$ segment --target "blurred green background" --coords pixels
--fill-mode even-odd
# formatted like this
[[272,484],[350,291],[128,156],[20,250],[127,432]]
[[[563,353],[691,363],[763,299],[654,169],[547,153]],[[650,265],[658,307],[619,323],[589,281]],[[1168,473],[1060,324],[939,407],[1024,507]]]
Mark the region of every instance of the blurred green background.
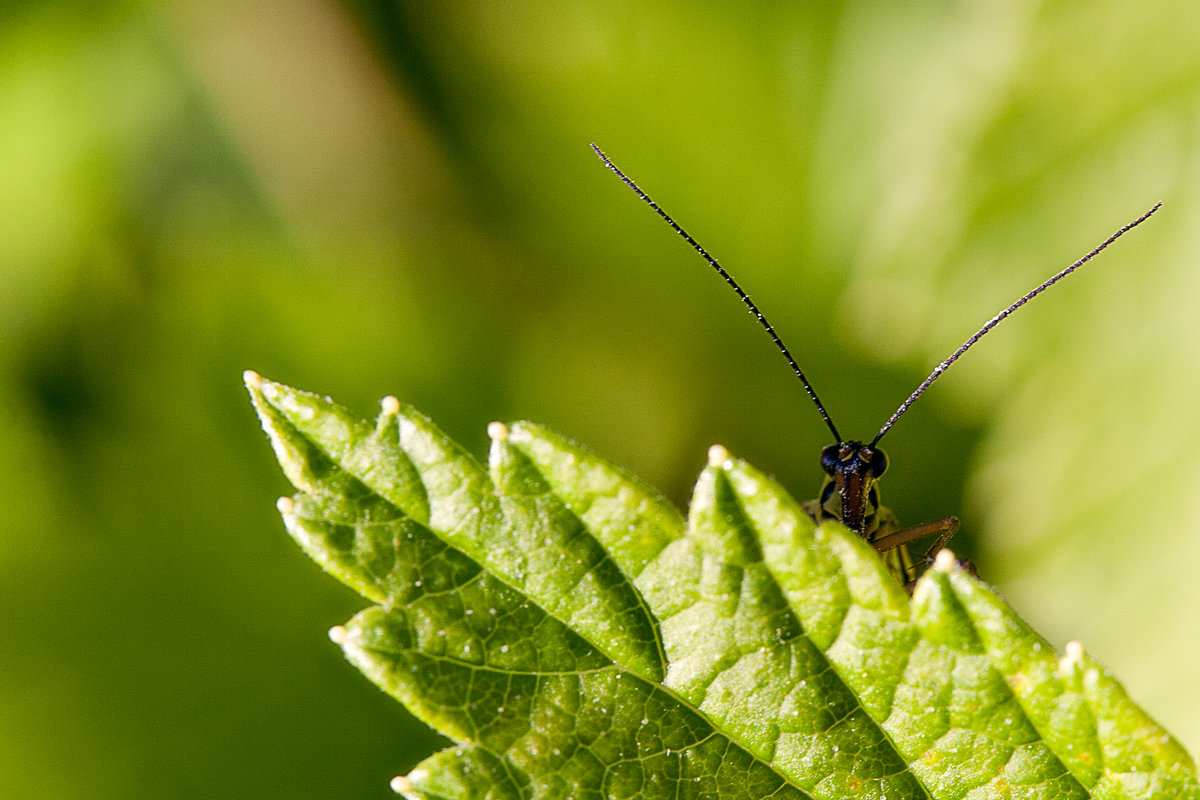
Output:
[[867,438],[932,367],[997,310],[1161,199],[1157,218],[999,329],[949,373],[885,440],[892,460],[884,500],[908,523],[959,512],[963,551],[1056,646],[1077,637],[1195,752],[1200,746],[1199,536],[1200,436],[1200,7],[1191,0],[884,3],[589,3],[69,2],[7,5],[0,23],[0,797],[391,797],[387,781],[439,745],[344,662],[324,633],[365,604],[312,566],[285,535],[272,502],[287,489],[239,383],[242,369],[333,396],[367,416],[386,393],[415,404],[482,457],[488,420],[527,418],[550,425],[646,478],[681,504],[714,441],[773,473],[803,499],[820,486],[816,454],[829,437],[790,371],[726,287],[587,150],[593,139],[736,274],[786,338],[845,434]]

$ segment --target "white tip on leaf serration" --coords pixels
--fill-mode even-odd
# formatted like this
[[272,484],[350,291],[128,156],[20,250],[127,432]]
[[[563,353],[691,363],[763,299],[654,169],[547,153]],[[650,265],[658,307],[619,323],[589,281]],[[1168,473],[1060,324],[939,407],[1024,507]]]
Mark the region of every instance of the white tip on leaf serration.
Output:
[[245,370],[243,373],[244,384],[253,389],[259,389],[262,384],[262,378],[260,374],[253,370]]
[[495,421],[488,424],[487,429],[487,433],[490,439],[499,442],[504,442],[508,440],[509,434],[509,429],[506,424]]
[[382,413],[389,416],[393,416],[399,413],[400,409],[400,402],[396,397],[388,395],[381,400],[381,407]]
[[1085,652],[1082,644],[1076,640],[1072,640],[1067,643],[1064,648],[1064,654],[1060,660],[1058,666],[1059,674],[1063,676],[1069,676],[1082,667]]
[[292,498],[287,496],[282,496],[276,500],[276,504],[277,510],[284,515],[291,515],[294,511],[294,502]]
[[725,467],[732,460],[729,452],[723,445],[715,444],[708,449],[708,464],[713,467]]
[[395,776],[389,783],[391,790],[397,794],[402,794],[411,790],[412,786],[410,779],[406,776]]
[[936,556],[934,560],[934,568],[944,573],[950,573],[957,565],[957,559],[954,553],[948,548],[943,548]]
[[347,631],[345,627],[339,625],[329,628],[328,635],[330,640],[336,644],[341,645],[346,639],[347,635]]

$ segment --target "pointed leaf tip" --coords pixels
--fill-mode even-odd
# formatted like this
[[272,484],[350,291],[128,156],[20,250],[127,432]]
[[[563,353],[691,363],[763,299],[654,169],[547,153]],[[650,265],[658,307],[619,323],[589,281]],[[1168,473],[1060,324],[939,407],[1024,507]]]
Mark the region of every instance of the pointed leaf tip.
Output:
[[943,573],[948,573],[957,567],[957,558],[953,552],[948,548],[944,548],[936,554],[934,561],[934,568]]

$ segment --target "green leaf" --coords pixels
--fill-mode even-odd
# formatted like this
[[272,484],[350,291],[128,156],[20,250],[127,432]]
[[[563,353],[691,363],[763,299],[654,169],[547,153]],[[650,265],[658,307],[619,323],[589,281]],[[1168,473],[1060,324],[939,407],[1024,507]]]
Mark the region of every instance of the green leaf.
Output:
[[410,798],[747,798],[956,798],[1151,798],[1200,800],[1195,765],[1181,746],[1128,699],[1121,686],[1074,643],[1062,659],[985,585],[944,559],[919,582],[911,601],[867,543],[838,524],[815,525],[780,485],[716,447],[698,481],[687,520],[652,489],[576,445],[534,424],[494,425],[488,466],[481,465],[421,415],[389,398],[373,425],[325,399],[247,375],[247,386],[284,471],[300,493],[279,503],[288,532],[324,569],[375,603],[334,633],[348,657],[370,679],[455,743],[393,783]]

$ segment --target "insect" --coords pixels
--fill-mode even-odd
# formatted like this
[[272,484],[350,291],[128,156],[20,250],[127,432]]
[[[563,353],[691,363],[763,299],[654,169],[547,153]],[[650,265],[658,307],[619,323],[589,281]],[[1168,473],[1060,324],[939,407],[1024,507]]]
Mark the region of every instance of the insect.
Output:
[[[1054,275],[994,316],[930,373],[898,408],[869,442],[843,439],[814,389],[776,331],[749,296],[726,270],[632,180],[624,173],[593,143],[593,149],[603,162],[704,259],[729,285],[767,333],[801,382],[836,441],[821,450],[820,462],[825,475],[819,497],[804,504],[804,511],[816,521],[837,520],[867,540],[883,558],[890,572],[910,591],[921,571],[943,549],[958,530],[959,520],[951,516],[902,529],[894,514],[880,503],[878,482],[888,468],[888,458],[877,443],[935,380],[984,335],[1018,309],[1090,260],[1124,234],[1150,217],[1162,204],[1157,204],[1138,218],[1122,227],[1084,256]],[[917,562],[908,551],[909,543],[931,536],[937,536],[922,562]],[[961,564],[973,570],[968,561]]]

